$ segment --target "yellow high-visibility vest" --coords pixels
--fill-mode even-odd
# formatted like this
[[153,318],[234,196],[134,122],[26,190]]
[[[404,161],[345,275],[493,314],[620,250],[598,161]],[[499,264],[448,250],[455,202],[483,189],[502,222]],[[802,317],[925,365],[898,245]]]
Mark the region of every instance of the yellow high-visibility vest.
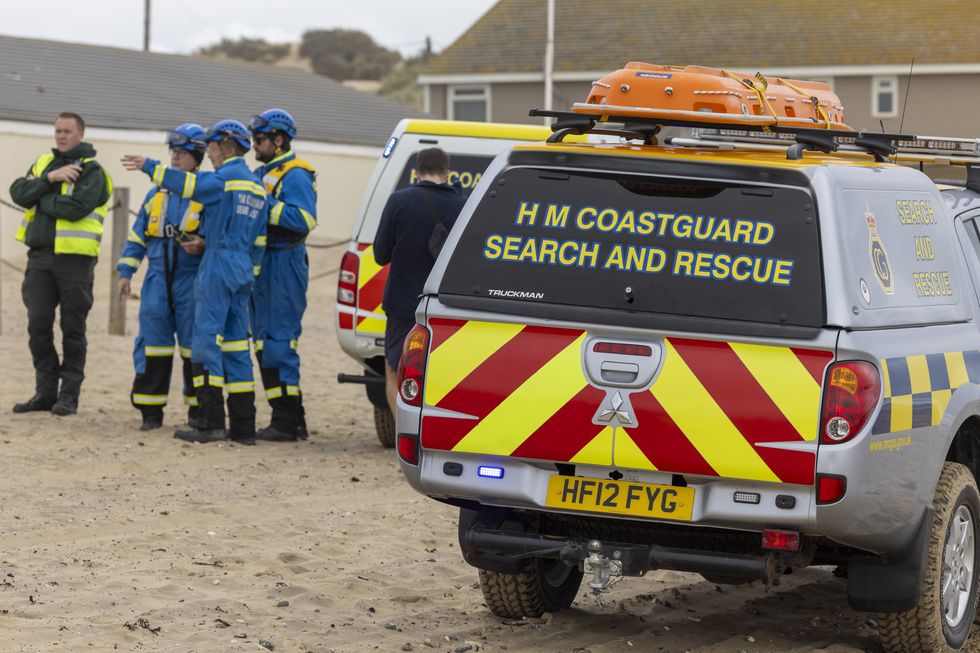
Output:
[[[99,255],[100,245],[103,233],[103,225],[111,200],[113,185],[109,174],[100,166],[106,182],[109,199],[102,205],[96,208],[88,215],[78,220],[69,220],[56,217],[55,245],[54,250],[55,254],[75,254],[95,257]],[[48,152],[37,159],[31,169],[31,174],[36,177],[41,177],[53,161],[55,156]],[[27,228],[36,215],[36,207],[32,207],[25,214],[16,234],[16,241],[25,242]],[[61,195],[71,195],[74,189],[74,184],[70,182],[62,182],[59,190]],[[83,165],[95,158],[83,158],[78,161]]]
[[268,171],[263,178],[263,183],[268,194],[278,199],[282,178],[292,169],[297,168],[305,170],[311,174],[314,178],[314,188],[315,182],[316,172],[308,162],[298,158],[294,158]]
[[[166,228],[166,222],[171,193],[164,189],[159,189],[144,206],[148,219],[144,236],[160,238],[171,237]],[[195,201],[190,201],[182,216],[178,229],[187,233],[196,233],[200,225],[200,215],[203,209],[203,205]]]

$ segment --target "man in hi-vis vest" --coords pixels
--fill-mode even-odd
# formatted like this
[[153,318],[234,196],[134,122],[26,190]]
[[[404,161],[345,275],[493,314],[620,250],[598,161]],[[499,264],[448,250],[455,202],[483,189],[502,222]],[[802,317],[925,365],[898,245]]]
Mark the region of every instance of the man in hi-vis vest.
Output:
[[303,315],[307,306],[308,266],[305,239],[316,226],[316,173],[310,164],[296,156],[290,146],[298,130],[293,117],[285,110],[273,108],[251,118],[250,125],[256,159],[262,164],[254,173],[262,181],[268,196],[268,239],[261,271],[256,282],[251,304],[252,332],[264,387],[272,412],[269,426],[256,432],[257,439],[272,441],[292,441],[308,438],[300,385],[300,359],[297,349]]
[[[48,411],[62,416],[76,413],[86,358],[86,319],[93,302],[93,278],[103,232],[103,222],[110,203],[112,184],[108,174],[95,160],[96,150],[88,143],[83,142],[85,123],[76,113],[59,114],[55,124],[55,148],[38,158],[25,176],[15,180],[9,189],[12,200],[27,210],[15,237],[29,247],[28,260],[21,294],[28,311],[29,344],[36,373],[36,392],[32,398],[13,407],[13,412]],[[60,309],[63,355],[60,361],[54,343],[55,307]]]

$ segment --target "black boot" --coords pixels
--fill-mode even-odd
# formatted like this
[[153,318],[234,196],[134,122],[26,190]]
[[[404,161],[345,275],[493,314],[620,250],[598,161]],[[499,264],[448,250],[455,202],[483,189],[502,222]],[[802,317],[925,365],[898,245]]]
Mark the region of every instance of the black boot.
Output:
[[228,395],[227,401],[229,421],[229,439],[244,445],[254,445],[256,441],[255,416],[255,392],[243,392]]
[[197,423],[190,429],[183,429],[175,431],[174,438],[190,442],[205,443],[226,440],[228,435],[225,429],[225,414],[222,393],[220,388],[209,385],[208,374],[201,369],[195,371],[195,377],[201,378],[203,382],[196,387],[196,395],[199,403]]
[[300,422],[300,415],[301,405],[297,395],[290,396],[286,394],[287,390],[285,384],[279,386],[283,392],[282,396],[269,400],[272,411],[270,425],[256,433],[256,439],[275,442],[295,441],[299,439],[298,429]]
[[162,409],[151,409],[147,408],[142,411],[142,423],[138,430],[143,432],[157,429],[162,427],[163,419],[163,413]]
[[198,406],[189,406],[187,414],[187,425],[194,429],[202,429],[206,427],[206,424],[202,416]]
[[58,399],[51,408],[52,413],[59,416],[67,416],[77,414],[78,402],[77,398],[73,395],[65,393],[61,393]]
[[37,392],[32,398],[25,402],[15,404],[12,409],[14,413],[22,413],[38,411],[50,411],[56,402],[56,397],[52,395],[43,395]]

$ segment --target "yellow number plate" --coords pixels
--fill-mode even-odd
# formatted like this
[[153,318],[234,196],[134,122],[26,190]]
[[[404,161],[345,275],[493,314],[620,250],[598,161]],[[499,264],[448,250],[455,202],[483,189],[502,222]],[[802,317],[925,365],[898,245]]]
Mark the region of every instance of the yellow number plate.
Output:
[[695,494],[693,488],[633,482],[596,479],[569,476],[555,475],[549,479],[546,506],[581,511],[599,512],[687,521],[691,519]]

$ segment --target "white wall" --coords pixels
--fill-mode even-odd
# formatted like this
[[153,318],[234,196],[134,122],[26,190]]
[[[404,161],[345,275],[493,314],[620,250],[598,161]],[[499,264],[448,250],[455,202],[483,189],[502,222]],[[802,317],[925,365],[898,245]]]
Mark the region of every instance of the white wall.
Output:
[[[380,154],[381,148],[340,145],[295,141],[294,150],[318,171],[318,227],[310,239],[311,243],[324,243],[349,238],[357,209],[365,187]],[[131,207],[134,212],[151,185],[145,174],[125,171],[118,161],[123,154],[136,153],[167,161],[169,156],[164,140],[165,132],[121,130],[89,128],[85,140],[92,143],[98,152],[97,159],[108,171],[116,187],[129,187]],[[0,121],[0,199],[10,202],[9,187],[14,179],[25,174],[38,156],[53,147],[53,125]],[[0,204],[0,257],[20,268],[26,259],[26,247],[13,239],[22,214]],[[99,268],[115,267],[109,258],[112,227],[110,214],[106,222]],[[249,166],[257,165],[252,156],[248,155]],[[12,270],[8,267],[1,273],[9,274]],[[205,162],[204,169],[210,169],[209,163]]]

